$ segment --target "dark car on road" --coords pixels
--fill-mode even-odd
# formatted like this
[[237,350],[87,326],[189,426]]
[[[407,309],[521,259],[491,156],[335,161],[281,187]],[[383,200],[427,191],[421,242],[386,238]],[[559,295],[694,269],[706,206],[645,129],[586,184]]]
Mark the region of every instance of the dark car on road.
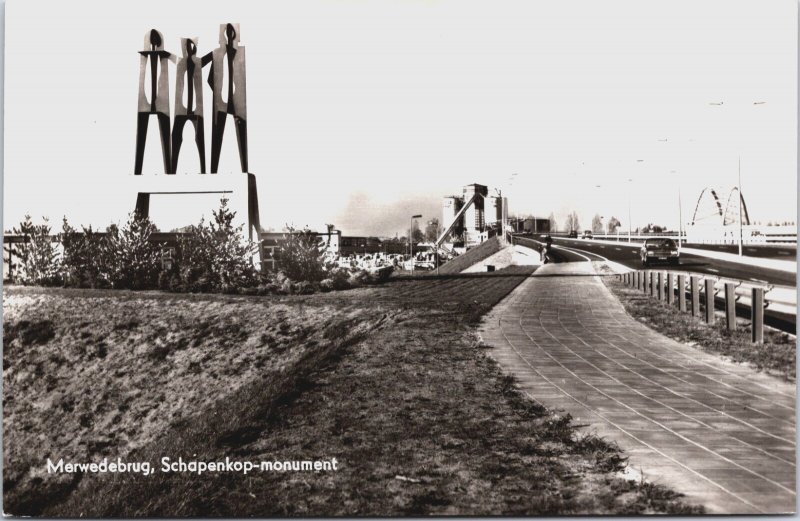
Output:
[[655,262],[665,262],[671,264],[679,264],[680,252],[674,240],[667,238],[661,238],[659,239],[646,239],[640,250],[640,257],[642,265],[645,266]]
[[567,238],[577,238],[578,236],[578,234],[577,230],[571,230],[568,234]]

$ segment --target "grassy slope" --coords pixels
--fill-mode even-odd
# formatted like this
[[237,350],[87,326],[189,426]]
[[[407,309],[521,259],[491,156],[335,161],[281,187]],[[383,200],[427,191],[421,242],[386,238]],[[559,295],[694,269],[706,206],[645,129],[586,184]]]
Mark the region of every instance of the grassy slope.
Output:
[[[560,418],[524,398],[475,342],[473,325],[481,315],[525,277],[528,269],[514,268],[497,274],[394,282],[378,287],[331,294],[283,299],[283,304],[308,313],[320,308],[330,314],[315,349],[305,349],[289,369],[255,378],[195,415],[178,420],[154,440],[131,451],[129,460],[144,458],[156,462],[163,455],[216,459],[226,456],[252,460],[338,458],[342,470],[332,473],[302,473],[208,474],[201,477],[185,474],[123,475],[108,479],[86,476],[64,502],[53,501],[43,513],[53,516],[314,515],[613,513],[683,511],[684,507],[670,492],[656,486],[626,482],[615,475],[621,463],[619,453],[601,441],[578,434],[566,418]],[[371,313],[339,321],[340,313],[366,301]],[[239,300],[253,306],[263,299]]]
[[620,300],[629,314],[653,329],[680,342],[688,343],[708,351],[729,356],[733,361],[750,363],[759,369],[777,374],[789,381],[796,381],[796,340],[793,336],[765,327],[765,342],[761,345],[753,345],[750,340],[751,333],[749,324],[739,323],[737,330],[733,332],[727,331],[724,319],[716,321],[715,325],[709,325],[687,313],[681,313],[675,304],[670,306],[633,288],[628,287],[614,277],[602,277],[606,284]]
[[442,265],[440,269],[440,274],[457,274],[475,264],[485,259],[503,249],[498,237],[494,237],[481,244],[472,248],[463,254]]
[[[12,287],[4,292],[3,366],[4,370],[4,503],[8,512],[36,514],[79,484],[70,476],[45,473],[46,457],[80,462],[127,456],[138,448],[153,443],[188,417],[202,411],[256,379],[290,370],[311,350],[326,344],[325,335],[345,318],[373,319],[375,312],[346,306],[309,308],[275,300],[244,301],[220,296],[201,298],[125,292],[44,290]],[[340,319],[334,324],[329,318],[335,313]]]

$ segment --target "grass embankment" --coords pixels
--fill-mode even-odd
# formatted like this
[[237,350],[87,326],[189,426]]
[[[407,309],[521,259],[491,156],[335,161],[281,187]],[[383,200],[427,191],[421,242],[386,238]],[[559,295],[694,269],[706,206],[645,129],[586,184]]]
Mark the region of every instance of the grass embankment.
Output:
[[[261,461],[338,458],[337,472],[177,474],[157,472],[150,476],[131,474],[75,479],[54,498],[41,482],[26,489],[29,494],[39,492],[38,511],[50,516],[234,516],[307,515],[542,514],[687,512],[675,495],[661,487],[625,481],[616,474],[623,463],[620,453],[600,440],[579,433],[569,422],[526,399],[476,342],[473,329],[481,315],[525,278],[531,269],[514,268],[497,274],[400,280],[378,287],[321,295],[265,299],[217,297],[168,299],[133,295],[126,314],[111,314],[109,328],[123,319],[153,320],[162,313],[200,314],[203,306],[217,305],[229,312],[215,314],[217,328],[235,324],[249,332],[246,340],[207,350],[207,357],[221,350],[219,365],[234,351],[265,351],[264,368],[233,390],[219,391],[213,404],[194,397],[182,399],[181,416],[167,420],[162,431],[139,424],[124,411],[118,419],[129,423],[128,435],[141,442],[125,453],[128,461],[150,461],[157,467],[161,457],[216,461],[227,456],[238,460]],[[19,428],[28,410],[5,423],[6,432],[19,431],[11,449],[6,438],[6,464],[15,469],[14,446],[42,435],[49,440],[49,451],[74,460],[120,455],[121,438],[92,453],[80,453],[56,425],[29,434]],[[84,306],[82,319],[49,302],[62,298],[73,304],[81,300],[60,292],[41,292],[49,319],[55,324],[103,320],[103,308]],[[165,392],[166,377],[156,384],[140,382],[143,394],[165,393],[169,402],[201,386],[204,396],[214,394],[206,383],[184,381]],[[72,344],[59,325],[38,340],[28,339],[27,349]],[[6,511],[15,514],[33,513],[36,506],[12,488],[6,491]],[[99,367],[93,379],[69,388],[61,380],[55,385],[79,397],[87,387],[103,386],[111,374]],[[285,341],[268,340],[296,319],[307,331]],[[70,433],[81,442],[106,431],[96,423]],[[35,400],[34,382],[15,387],[14,401]],[[129,366],[127,377],[160,372],[145,362]],[[180,351],[165,355],[160,371],[170,374]],[[168,331],[186,336],[196,325],[187,320]],[[125,350],[127,342],[112,342],[103,361]],[[33,448],[31,464],[42,466],[48,450]],[[65,364],[72,370],[91,363],[81,358]],[[261,348],[261,328],[270,330]],[[30,367],[22,357],[8,361]],[[197,350],[190,342],[185,351]],[[19,314],[10,323],[19,324]]]
[[463,254],[454,258],[441,266],[439,270],[441,274],[457,274],[466,269],[500,251],[503,247],[498,237],[494,237],[472,248]]
[[707,351],[724,355],[739,363],[746,362],[761,370],[778,375],[788,381],[796,381],[796,337],[770,328],[765,328],[763,345],[751,344],[751,331],[749,322],[740,320],[737,324],[737,329],[732,332],[727,330],[724,318],[716,320],[714,325],[709,325],[699,318],[694,318],[688,313],[681,313],[676,303],[671,306],[634,288],[630,288],[614,277],[602,277],[605,283],[623,304],[627,312],[656,331],[677,341],[689,344]]

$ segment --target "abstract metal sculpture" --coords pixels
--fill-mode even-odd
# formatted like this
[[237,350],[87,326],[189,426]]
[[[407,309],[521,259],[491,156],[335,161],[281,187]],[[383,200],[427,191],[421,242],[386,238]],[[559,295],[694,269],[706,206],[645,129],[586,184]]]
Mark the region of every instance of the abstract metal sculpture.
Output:
[[[220,47],[200,59],[197,55],[197,38],[185,38],[181,40],[182,54],[176,69],[175,118],[170,142],[170,118],[168,82],[168,61],[176,61],[176,57],[164,51],[162,34],[155,30],[150,31],[145,40],[145,50],[141,52],[139,103],[135,176],[132,185],[137,195],[135,212],[144,217],[149,216],[151,195],[204,194],[222,194],[229,197],[238,219],[244,220],[249,240],[258,240],[261,232],[256,176],[248,172],[244,48],[238,45],[238,24],[223,24],[220,28]],[[234,116],[242,172],[210,176],[200,175],[141,176],[143,157],[149,116],[156,114],[159,122],[165,173],[176,174],[184,126],[190,120],[195,128],[195,139],[200,157],[201,173],[206,173],[205,158],[202,80],[202,67],[211,62],[208,80],[213,92],[212,127],[212,173],[217,173],[225,123],[228,115]],[[150,85],[150,100],[146,95],[145,88]],[[145,84],[148,69],[150,82]]]
[[[135,175],[141,175],[149,117],[154,114],[157,116],[161,137],[162,153],[165,173],[169,173],[171,169],[170,154],[170,119],[168,73],[168,61],[174,59],[173,55],[164,50],[163,37],[159,31],[153,29],[145,36],[144,49],[140,52],[140,71],[138,105]],[[147,76],[149,62],[150,100],[147,99],[145,81]]]
[[[245,65],[245,48],[239,45],[239,24],[228,24],[220,25],[220,47],[203,57],[202,64],[211,63],[208,82],[213,91],[211,172],[217,174],[224,130],[228,115],[232,115],[234,119],[242,171],[248,173],[247,131]],[[227,89],[223,89],[224,83],[227,83]]]
[[206,172],[203,110],[202,81],[202,60],[196,56],[197,50],[197,38],[182,38],[181,45],[183,56],[178,60],[176,74],[175,114],[172,135],[172,174],[177,172],[178,159],[183,137],[182,133],[186,122],[191,121],[195,130],[195,139],[200,159],[201,174]]

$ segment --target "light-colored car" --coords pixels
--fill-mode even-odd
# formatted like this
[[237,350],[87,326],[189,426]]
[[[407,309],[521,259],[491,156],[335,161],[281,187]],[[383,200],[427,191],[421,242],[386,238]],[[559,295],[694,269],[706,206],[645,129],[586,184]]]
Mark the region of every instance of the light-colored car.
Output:
[[647,266],[652,263],[657,262],[663,262],[671,264],[679,264],[680,252],[675,242],[669,238],[662,238],[658,239],[646,239],[640,250],[640,259],[643,266]]

